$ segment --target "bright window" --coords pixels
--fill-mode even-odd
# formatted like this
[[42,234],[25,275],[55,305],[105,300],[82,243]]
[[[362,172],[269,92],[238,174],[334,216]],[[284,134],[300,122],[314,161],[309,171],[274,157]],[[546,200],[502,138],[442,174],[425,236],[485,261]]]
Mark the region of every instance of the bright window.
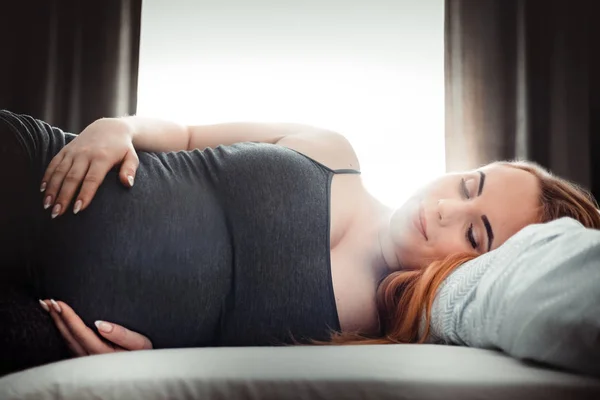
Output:
[[344,134],[352,142],[360,158],[365,184],[374,195],[390,206],[397,206],[414,190],[431,178],[444,172],[444,83],[443,0],[305,0],[301,1],[255,0],[145,0],[143,5],[138,105],[138,114],[154,116],[191,124],[215,123],[229,121],[300,122],[329,128]]

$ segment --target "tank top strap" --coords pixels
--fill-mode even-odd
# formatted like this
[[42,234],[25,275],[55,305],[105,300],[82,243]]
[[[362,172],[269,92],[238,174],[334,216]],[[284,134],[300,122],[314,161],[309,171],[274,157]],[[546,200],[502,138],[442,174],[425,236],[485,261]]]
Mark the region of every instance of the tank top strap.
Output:
[[293,149],[289,148],[287,148],[301,155],[310,160],[314,163],[318,165],[329,172],[335,174],[361,174],[361,171],[356,170],[352,169],[338,169],[334,170],[329,167],[310,157],[305,154]]
[[361,174],[361,171],[356,170],[352,169],[336,169],[331,171],[335,174]]

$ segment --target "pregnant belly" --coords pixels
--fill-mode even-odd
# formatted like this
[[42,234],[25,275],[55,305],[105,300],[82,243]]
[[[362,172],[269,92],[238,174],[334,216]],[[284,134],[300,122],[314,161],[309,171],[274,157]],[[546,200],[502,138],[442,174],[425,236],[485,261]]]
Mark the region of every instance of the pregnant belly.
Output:
[[114,171],[109,173],[89,208],[74,216],[71,212],[48,223],[43,242],[43,255],[38,277],[42,292],[48,297],[62,300],[70,304],[89,326],[99,319],[118,323],[148,336],[156,347],[178,347],[207,346],[214,343],[222,307],[230,287],[232,254],[225,219],[218,200],[207,179],[200,172],[190,173],[190,168],[177,162],[140,154],[140,166],[137,173],[135,186],[129,190],[120,184]]

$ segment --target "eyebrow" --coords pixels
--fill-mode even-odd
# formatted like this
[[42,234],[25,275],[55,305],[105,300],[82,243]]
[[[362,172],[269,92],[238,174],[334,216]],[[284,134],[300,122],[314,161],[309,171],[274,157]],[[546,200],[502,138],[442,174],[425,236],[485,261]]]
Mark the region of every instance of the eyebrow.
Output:
[[[481,218],[485,227],[487,235],[488,241],[488,247],[487,251],[489,252],[491,249],[494,237],[493,231],[490,223],[486,215],[482,215]],[[480,180],[479,185],[478,192],[477,196],[480,196],[483,190],[486,176],[484,172],[478,171],[480,175]]]
[[488,247],[487,251],[489,252],[491,248],[493,242],[494,236],[492,228],[490,223],[486,215],[482,215],[481,218],[485,227],[488,239]]
[[482,192],[485,182],[486,175],[482,171],[478,171],[480,175],[480,180],[479,185],[478,192],[477,196],[480,196]]

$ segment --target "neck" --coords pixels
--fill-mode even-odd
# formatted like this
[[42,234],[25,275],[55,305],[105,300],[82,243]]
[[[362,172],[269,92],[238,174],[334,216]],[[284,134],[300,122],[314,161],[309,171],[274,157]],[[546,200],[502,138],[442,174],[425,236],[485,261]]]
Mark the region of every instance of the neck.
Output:
[[381,225],[379,230],[378,237],[378,242],[379,244],[381,257],[389,273],[390,272],[400,270],[401,268],[391,237],[390,230],[389,218],[391,217],[391,212]]
[[368,234],[372,245],[373,260],[372,264],[376,270],[385,275],[400,269],[400,264],[397,257],[391,237],[390,226],[390,219],[394,211],[386,206],[378,200],[372,197],[370,199],[372,206],[367,208],[371,211],[365,215],[365,221],[372,227],[369,229],[365,229],[364,232],[372,232]]

